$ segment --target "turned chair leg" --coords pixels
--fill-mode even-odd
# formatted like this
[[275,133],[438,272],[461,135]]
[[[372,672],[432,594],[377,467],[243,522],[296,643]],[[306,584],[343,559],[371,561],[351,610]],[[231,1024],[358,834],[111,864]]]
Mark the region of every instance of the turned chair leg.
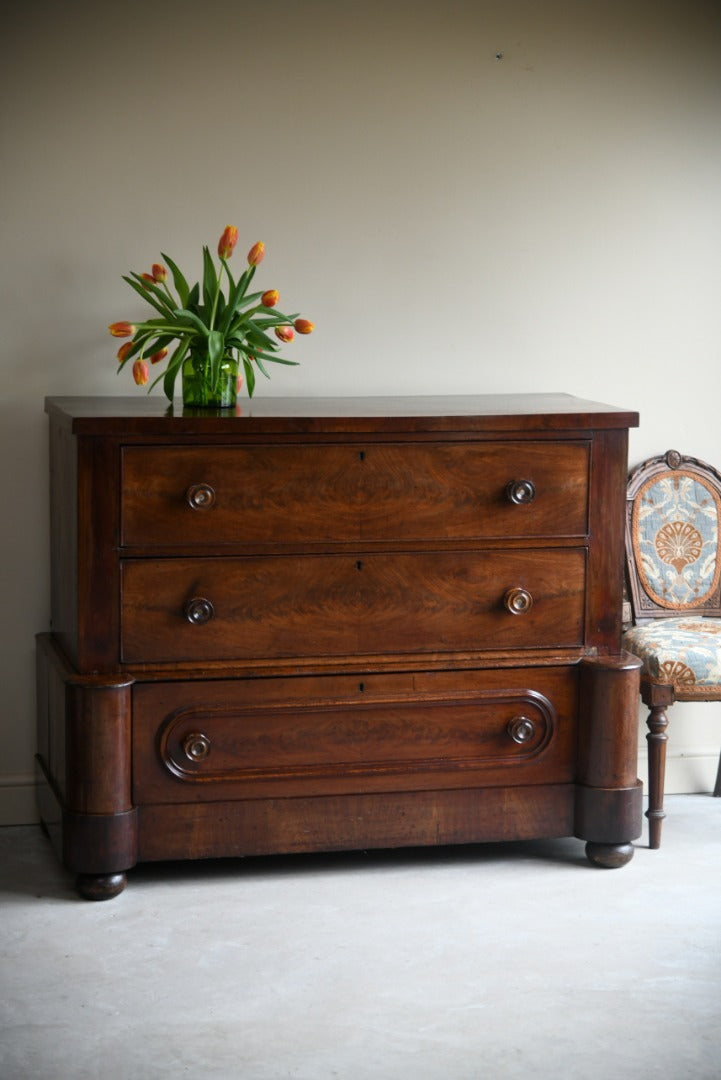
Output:
[[648,748],[649,802],[646,814],[649,822],[649,848],[654,849],[660,848],[662,822],[665,816],[663,808],[666,752],[668,718],[664,705],[652,705],[646,722],[649,729],[647,736]]
[[713,796],[717,797],[721,797],[721,757],[720,755],[716,780],[713,792]]

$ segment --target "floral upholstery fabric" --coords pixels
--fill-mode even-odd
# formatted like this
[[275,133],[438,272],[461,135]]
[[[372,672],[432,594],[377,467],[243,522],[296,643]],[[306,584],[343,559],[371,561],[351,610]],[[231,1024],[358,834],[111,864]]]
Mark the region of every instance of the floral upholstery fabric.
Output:
[[638,625],[628,630],[624,636],[624,648],[639,658],[644,664],[643,675],[652,682],[674,686],[680,694],[705,696],[711,688],[717,688],[721,697],[721,619],[682,617],[660,620]]
[[718,588],[721,563],[717,556],[721,507],[718,495],[711,487],[705,485],[697,475],[679,469],[651,479],[639,493],[634,504],[632,522],[632,537],[637,571],[642,587],[653,602],[662,607],[681,611],[700,607]]

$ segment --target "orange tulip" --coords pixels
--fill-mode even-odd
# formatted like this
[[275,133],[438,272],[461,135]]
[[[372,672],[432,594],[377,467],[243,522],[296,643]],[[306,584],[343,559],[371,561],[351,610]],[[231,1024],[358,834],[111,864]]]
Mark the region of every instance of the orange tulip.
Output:
[[294,332],[293,327],[286,325],[282,325],[275,328],[275,335],[283,342],[291,342],[294,337]]
[[156,364],[160,362],[167,356],[168,352],[168,348],[163,348],[152,354],[149,358],[151,364]]
[[111,335],[115,337],[131,337],[135,334],[136,326],[130,322],[124,321],[121,321],[110,324],[108,328]]
[[265,251],[265,244],[261,241],[257,241],[250,250],[247,257],[248,264],[252,266],[256,266],[261,262],[264,257]]
[[238,232],[236,227],[227,224],[224,230],[219,241],[218,248],[218,254],[221,259],[228,259],[232,254],[238,239]]
[[304,318],[299,318],[294,321],[295,330],[300,334],[309,334],[313,332],[314,328],[314,323]]
[[274,288],[263,293],[261,297],[261,303],[264,307],[271,308],[278,304],[279,298],[279,292]]
[[138,360],[133,364],[133,368],[132,370],[135,383],[140,386],[145,385],[149,379],[149,371],[148,364],[143,360]]
[[155,262],[152,266],[152,276],[155,283],[164,283],[167,278],[167,269],[161,264]]
[[119,349],[117,353],[118,362],[124,361],[128,354],[133,348],[133,342],[125,342]]
[[155,280],[152,274],[145,272],[141,272],[140,276],[144,281],[151,284],[155,284]]

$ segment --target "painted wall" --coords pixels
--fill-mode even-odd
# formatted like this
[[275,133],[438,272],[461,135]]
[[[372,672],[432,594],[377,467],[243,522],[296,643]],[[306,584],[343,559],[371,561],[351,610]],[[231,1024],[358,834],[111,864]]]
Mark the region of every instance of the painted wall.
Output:
[[[302,367],[278,370],[261,395],[563,391],[641,410],[642,427],[632,435],[631,463],[672,446],[720,464],[721,303],[721,4],[696,0],[281,0],[269,5],[230,0],[85,3],[27,0],[4,19],[0,45],[2,129],[0,431],[3,468],[0,555],[3,617],[0,626],[0,822],[31,819],[34,730],[33,635],[49,623],[46,394],[139,394],[126,370],[119,378],[108,322],[143,314],[120,274],[148,268],[163,249],[194,274],[204,242],[213,246],[226,223],[240,227],[239,253],[263,238],[268,252],[258,279],[317,322],[314,337],[293,344]],[[709,789],[721,733],[709,706],[676,706],[668,787]]]

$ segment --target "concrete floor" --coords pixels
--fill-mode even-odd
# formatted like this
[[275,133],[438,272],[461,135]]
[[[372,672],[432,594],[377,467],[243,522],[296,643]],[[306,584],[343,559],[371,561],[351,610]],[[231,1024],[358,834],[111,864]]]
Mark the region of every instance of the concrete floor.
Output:
[[513,1080],[517,1078],[716,1080],[721,1076],[721,800],[698,795],[668,797],[663,848],[652,853],[642,837],[630,865],[614,871],[591,868],[577,840],[446,849],[147,866],[134,869],[124,894],[104,904],[79,901],[39,828],[0,829],[1,975],[0,1077],[4,1080],[152,1080],[165,1076],[251,1080]]

